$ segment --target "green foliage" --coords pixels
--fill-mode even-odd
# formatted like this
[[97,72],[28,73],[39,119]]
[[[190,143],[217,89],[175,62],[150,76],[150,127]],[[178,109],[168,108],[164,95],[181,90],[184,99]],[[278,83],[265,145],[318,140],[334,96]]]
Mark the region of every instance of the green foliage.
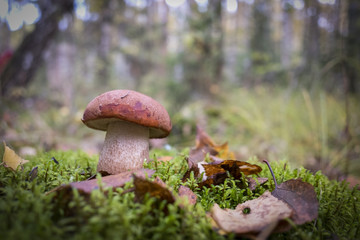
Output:
[[[32,159],[30,163],[26,164],[22,171],[14,172],[3,167],[0,168],[0,230],[2,239],[44,239],[48,238],[55,239],[69,238],[74,239],[164,239],[170,237],[176,239],[216,239],[220,237],[212,229],[201,206],[180,208],[178,203],[166,206],[162,204],[159,209],[153,208],[154,199],[149,198],[142,203],[134,203],[134,193],[122,194],[126,189],[131,188],[132,183],[114,192],[110,190],[106,194],[100,190],[93,191],[89,199],[86,199],[73,190],[74,199],[67,203],[54,194],[44,194],[49,190],[59,185],[74,181],[84,180],[95,173],[96,160],[81,152],[50,152],[40,154]],[[158,169],[158,174],[169,182],[176,181],[169,175],[179,170],[181,163],[175,164],[171,169],[163,164],[157,164],[155,160],[153,167]],[[34,166],[38,167],[38,175],[33,181],[29,181],[29,173]],[[59,164],[53,161],[51,157],[55,157]],[[168,215],[163,210],[167,208]]]
[[[274,186],[272,179],[252,191],[238,187],[244,180],[227,179],[224,184],[202,189],[198,189],[198,180],[193,177],[183,183],[181,178],[187,168],[186,159],[189,149],[185,149],[181,152],[175,151],[153,150],[151,154],[155,160],[145,163],[145,167],[156,169],[156,175],[162,179],[175,190],[182,184],[191,187],[198,196],[198,203],[194,206],[185,205],[185,208],[179,208],[180,202],[167,206],[163,201],[157,209],[153,207],[154,199],[149,197],[142,203],[134,202],[134,192],[125,192],[132,187],[132,183],[127,184],[124,188],[119,188],[115,191],[110,190],[106,193],[101,189],[93,191],[90,197],[86,198],[74,190],[72,200],[68,202],[64,201],[54,193],[44,194],[49,190],[61,184],[79,180],[84,180],[95,173],[97,159],[80,152],[53,152],[42,153],[32,158],[30,162],[24,165],[23,170],[15,172],[0,166],[0,225],[1,239],[113,239],[225,239],[212,229],[206,213],[216,201],[222,208],[233,208],[244,201],[256,198],[262,194],[266,189],[272,190]],[[337,236],[341,239],[355,239],[360,236],[359,227],[360,194],[358,190],[348,188],[346,184],[330,180],[319,172],[313,174],[303,168],[292,169],[286,161],[271,162],[278,184],[292,178],[301,178],[314,186],[320,203],[319,215],[318,219],[310,223],[294,227],[290,232],[273,235],[272,239],[324,239]],[[31,181],[28,174],[36,165],[39,171],[36,177]],[[260,173],[261,177],[272,177],[264,164],[260,163],[264,170]],[[162,156],[173,156],[172,160],[167,162],[156,160]],[[250,162],[259,164],[255,157]],[[60,164],[54,163],[53,156]]]
[[[210,210],[212,206],[216,203],[222,208],[228,208],[233,209],[240,203],[250,200],[254,199],[260,196],[265,190],[261,185],[255,191],[251,191],[248,187],[242,188],[237,187],[245,182],[245,179],[240,180],[236,180],[231,177],[225,180],[224,184],[214,186],[213,184],[210,188],[205,187],[204,189],[196,191],[199,196],[199,201],[204,208],[208,211]],[[247,186],[247,184],[244,185]]]
[[30,158],[30,164],[26,165],[25,172],[30,171],[29,167],[38,167],[38,171],[37,176],[34,181],[42,184],[46,188],[43,190],[47,191],[60,185],[72,182],[85,180],[90,177],[96,173],[96,157],[90,157],[82,151],[75,152],[67,151],[69,152],[53,151],[49,151]]

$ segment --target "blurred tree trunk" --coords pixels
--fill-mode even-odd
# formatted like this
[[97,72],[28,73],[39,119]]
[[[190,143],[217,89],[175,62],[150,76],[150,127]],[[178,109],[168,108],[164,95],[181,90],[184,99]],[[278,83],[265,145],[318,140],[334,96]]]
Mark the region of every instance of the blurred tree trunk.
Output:
[[74,113],[75,76],[75,70],[77,50],[75,45],[70,41],[65,40],[55,44],[52,44],[51,49],[47,55],[46,64],[46,76],[48,83],[49,90],[51,91],[51,99],[56,100],[62,105],[66,106],[70,111],[70,113]]
[[98,81],[97,83],[101,86],[105,86],[109,83],[110,79],[110,71],[111,67],[110,54],[112,33],[113,21],[115,10],[116,5],[115,0],[107,0],[102,2],[102,7],[99,12],[98,30],[99,30],[98,35],[97,55],[98,57],[97,62],[96,73]]
[[305,13],[304,28],[303,51],[303,58],[304,64],[302,72],[314,76],[310,80],[309,84],[316,84],[320,80],[318,74],[319,70],[320,58],[320,31],[318,23],[320,14],[320,4],[318,1],[310,0],[306,0],[304,9]]
[[133,79],[135,89],[139,89],[143,83],[144,77],[154,67],[154,63],[158,60],[159,53],[154,51],[154,49],[158,51],[157,44],[161,44],[161,35],[157,28],[156,21],[157,12],[156,9],[158,2],[147,0],[147,8],[142,9],[132,6],[127,6],[124,15],[132,15],[132,17],[125,17],[121,30],[121,34],[126,40],[127,44],[121,47],[121,51],[124,55],[129,67],[130,74]]
[[348,28],[346,42],[346,53],[349,59],[347,66],[348,78],[348,88],[351,93],[356,93],[359,87],[360,71],[360,2],[357,0],[349,0],[348,7],[348,13],[347,11],[348,19]]
[[223,57],[224,59],[223,48],[223,43],[224,37],[223,39],[222,17],[222,1],[220,0],[215,0],[212,2],[214,3],[209,5],[210,14],[212,14],[213,15],[212,20],[213,27],[212,32],[213,45],[212,47],[213,55],[214,63],[213,61],[214,69],[213,78],[212,83],[218,83],[216,82],[222,81],[222,72],[224,63]]
[[274,54],[275,44],[271,36],[271,29],[270,27],[272,10],[271,1],[265,0],[255,0],[253,6],[253,23],[252,31],[250,39],[251,59],[251,68],[253,73],[254,79],[250,84],[255,84],[265,81],[272,80],[266,75],[272,71],[269,68],[274,61],[275,63],[275,58]]
[[194,1],[190,1],[190,6],[189,33],[187,41],[185,44],[185,52],[183,58],[184,70],[185,76],[184,76],[186,84],[189,86],[189,91],[193,94],[203,96],[210,96],[217,92],[216,91],[218,82],[222,80],[223,58],[223,39],[222,16],[222,4],[221,0],[216,0],[209,2],[207,12],[199,11],[197,3]]
[[64,14],[73,12],[74,4],[73,0],[65,0],[61,1],[51,0],[41,0],[38,2],[41,12],[41,19],[36,24],[34,30],[25,37],[19,47],[17,48],[9,62],[0,76],[1,86],[1,95],[9,95],[10,91],[13,87],[26,86],[31,82],[36,71],[42,62],[42,55],[47,46],[54,38],[58,32],[58,23]]
[[282,3],[283,3],[282,20],[282,39],[281,44],[281,61],[282,65],[285,69],[289,69],[291,66],[291,60],[293,48],[292,44],[293,36],[293,15],[294,9],[288,2],[283,0]]

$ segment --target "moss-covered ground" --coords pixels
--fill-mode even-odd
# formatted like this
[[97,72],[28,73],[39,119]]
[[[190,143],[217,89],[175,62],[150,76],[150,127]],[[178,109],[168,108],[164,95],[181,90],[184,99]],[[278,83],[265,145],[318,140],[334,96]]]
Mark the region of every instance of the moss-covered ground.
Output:
[[[169,205],[161,204],[154,208],[154,199],[148,198],[142,203],[134,202],[134,193],[126,190],[132,187],[132,183],[128,183],[124,188],[119,188],[114,191],[94,190],[88,200],[74,190],[71,202],[64,202],[55,194],[45,194],[50,190],[60,185],[75,181],[84,180],[96,173],[97,156],[90,156],[80,151],[57,151],[43,152],[29,158],[30,162],[24,165],[22,170],[13,171],[0,166],[0,239],[153,239],[234,239],[232,234],[224,236],[215,231],[206,215],[207,212],[215,202],[224,208],[233,208],[238,204],[250,199],[256,198],[268,189],[272,190],[274,186],[272,179],[253,191],[236,187],[236,180],[229,178],[224,184],[203,189],[198,189],[196,179],[191,178],[185,183],[181,183],[181,178],[187,168],[186,157],[190,150],[186,149],[179,151],[173,149],[168,151],[162,150],[152,150],[151,155],[153,161],[145,163],[145,167],[155,169],[158,176],[175,190],[182,184],[188,185],[198,196],[198,203],[194,206],[186,205],[185,209],[179,207],[179,202]],[[360,239],[360,191],[349,188],[345,182],[331,181],[325,176],[319,172],[313,174],[303,168],[292,168],[286,161],[272,161],[271,164],[276,176],[278,183],[294,178],[301,178],[314,186],[320,204],[318,217],[315,221],[299,226],[294,226],[289,232],[271,235],[271,239]],[[249,158],[250,162],[260,165],[263,169],[259,176],[271,178],[271,174],[264,164],[259,162],[256,158]],[[173,156],[172,160],[167,162],[156,160],[162,156]],[[37,166],[37,174],[30,172]]]
[[[182,184],[191,188],[198,196],[197,205],[180,208],[179,203],[153,208],[153,199],[148,199],[143,203],[134,203],[134,193],[130,191],[132,184],[107,193],[97,190],[87,199],[76,192],[71,202],[65,202],[54,194],[45,194],[50,190],[62,184],[84,180],[95,174],[98,156],[89,154],[97,154],[104,139],[104,133],[86,128],[80,120],[88,99],[81,95],[76,98],[80,101],[71,107],[46,99],[27,97],[26,104],[20,101],[0,101],[0,131],[1,139],[18,152],[29,147],[38,154],[25,158],[31,161],[15,172],[0,166],[0,239],[233,239],[233,235],[223,236],[214,231],[206,215],[215,202],[224,208],[233,208],[238,204],[258,197],[267,189],[272,190],[274,185],[272,180],[252,191],[236,187],[236,180],[229,178],[224,184],[199,190],[197,179],[191,178],[182,183],[181,178],[187,168],[186,158],[189,152],[189,147],[194,145],[196,125],[202,126],[217,143],[228,141],[230,150],[234,152],[237,159],[257,164],[264,168],[259,177],[272,177],[265,165],[257,160],[265,158],[270,161],[279,184],[289,179],[300,177],[314,186],[320,204],[318,220],[294,228],[286,233],[272,235],[271,239],[360,239],[360,191],[349,187],[345,182],[330,180],[325,176],[340,180],[348,174],[360,177],[360,124],[359,99],[355,96],[348,96],[348,110],[344,97],[320,91],[310,92],[306,90],[295,91],[264,87],[257,87],[253,89],[235,88],[223,89],[217,98],[209,100],[200,99],[178,106],[167,99],[158,99],[158,95],[147,93],[164,104],[171,117],[173,129],[166,143],[170,150],[152,150],[151,157],[154,161],[145,163],[145,167],[155,169],[158,176],[175,190]],[[174,157],[170,162],[156,161],[164,156]],[[2,155],[2,144],[0,144],[0,160]],[[33,169],[37,166],[37,175]],[[163,208],[168,208],[166,215]],[[315,170],[321,169],[322,173]]]

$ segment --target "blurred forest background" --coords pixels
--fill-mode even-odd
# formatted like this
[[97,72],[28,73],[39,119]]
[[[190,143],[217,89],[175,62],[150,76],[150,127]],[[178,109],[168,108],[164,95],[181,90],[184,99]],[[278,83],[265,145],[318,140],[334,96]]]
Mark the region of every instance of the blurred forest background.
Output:
[[173,122],[173,132],[166,141],[152,141],[152,147],[181,148],[194,146],[197,125],[203,128],[219,144],[227,141],[239,160],[244,160],[254,156],[271,160],[286,159],[296,165],[303,165],[314,170],[321,170],[333,178],[343,179],[349,174],[356,177],[360,171],[360,108],[359,104],[360,50],[360,1],[356,0],[103,0],[0,0],[0,63],[1,95],[0,112],[1,120],[0,133],[1,139],[24,155],[50,149],[71,150],[81,149],[91,154],[97,154],[104,139],[105,133],[88,129],[80,120],[88,102],[101,93],[115,89],[133,89],[149,95],[163,104],[168,111]]

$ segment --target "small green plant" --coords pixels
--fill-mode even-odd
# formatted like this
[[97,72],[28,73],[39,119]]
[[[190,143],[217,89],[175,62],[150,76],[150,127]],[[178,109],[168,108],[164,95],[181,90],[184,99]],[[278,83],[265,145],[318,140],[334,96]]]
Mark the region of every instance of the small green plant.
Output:
[[[237,205],[246,201],[254,199],[258,197],[267,189],[262,186],[258,186],[253,192],[247,186],[247,184],[244,178],[241,180],[235,179],[229,175],[229,177],[225,180],[224,184],[218,185],[212,185],[210,188],[206,187],[200,190],[199,189],[195,192],[199,195],[199,201],[206,211],[209,211],[215,202],[222,208],[227,208],[234,209]],[[238,188],[239,184],[245,186],[244,188]]]

